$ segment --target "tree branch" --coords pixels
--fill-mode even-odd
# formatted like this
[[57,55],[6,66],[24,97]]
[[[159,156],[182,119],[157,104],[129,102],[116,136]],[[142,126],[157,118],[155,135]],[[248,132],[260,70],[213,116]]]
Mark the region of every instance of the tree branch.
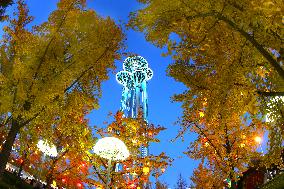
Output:
[[278,73],[283,80],[284,78],[284,71],[283,69],[277,61],[278,60],[274,59],[272,55],[257,41],[256,41],[254,37],[245,31],[241,28],[239,28],[237,24],[220,13],[215,11],[211,11],[213,12],[201,13],[190,16],[185,16],[185,18],[189,21],[193,20],[194,19],[199,18],[214,17],[225,22],[226,23],[232,28],[237,31],[244,37],[257,49],[260,54],[262,54],[271,65]]
[[284,96],[284,92],[269,92],[261,91],[257,91],[258,94],[263,96],[270,97],[268,96],[272,97],[279,96]]
[[[43,64],[44,57],[45,57],[50,46],[52,42],[55,38],[55,36],[54,34],[48,43],[45,49],[43,54],[40,59],[40,62],[38,66],[34,75],[35,80],[36,79],[38,74],[39,69],[40,69],[42,64]],[[67,14],[71,9],[75,2],[71,3],[70,5],[63,16],[63,17],[57,28],[55,33],[57,33],[59,30],[63,25],[66,19],[67,15]]]
[[272,55],[259,43],[255,40],[255,38],[241,28],[238,27],[237,24],[232,21],[223,15],[217,12],[215,12],[214,16],[220,20],[224,21],[226,23],[230,26],[235,30],[237,31],[244,37],[249,41],[251,42],[251,43],[264,57],[278,73],[283,80],[284,78],[284,71],[282,67],[279,64],[276,59],[274,59]]
[[[85,74],[89,71],[94,68],[94,65],[91,66],[82,72],[76,80],[64,90],[64,94],[65,93],[73,87]],[[98,62],[107,52],[109,48],[108,46],[104,51],[98,58],[95,62]]]

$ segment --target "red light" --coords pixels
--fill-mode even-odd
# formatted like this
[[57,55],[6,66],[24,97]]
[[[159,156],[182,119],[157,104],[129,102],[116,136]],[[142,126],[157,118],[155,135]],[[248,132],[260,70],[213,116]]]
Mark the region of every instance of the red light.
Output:
[[77,185],[80,189],[82,186],[82,184],[81,183],[77,183]]
[[66,179],[62,179],[63,184],[65,181],[66,183]]
[[81,116],[80,121],[80,123],[83,123],[83,118]]

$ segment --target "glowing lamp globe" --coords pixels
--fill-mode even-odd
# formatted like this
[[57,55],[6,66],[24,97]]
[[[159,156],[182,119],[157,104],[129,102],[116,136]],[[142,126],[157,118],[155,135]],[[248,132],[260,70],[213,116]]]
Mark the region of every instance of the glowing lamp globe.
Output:
[[105,137],[103,138],[98,140],[98,141],[93,148],[93,152],[103,158],[114,161],[123,160],[127,159],[129,156],[130,155],[128,150],[126,146],[120,139],[113,137]]
[[50,156],[51,157],[56,157],[58,153],[57,154],[57,150],[55,146],[56,145],[51,144],[46,141],[42,140],[39,140],[38,144],[37,145],[37,146],[41,152],[42,152],[46,155]]

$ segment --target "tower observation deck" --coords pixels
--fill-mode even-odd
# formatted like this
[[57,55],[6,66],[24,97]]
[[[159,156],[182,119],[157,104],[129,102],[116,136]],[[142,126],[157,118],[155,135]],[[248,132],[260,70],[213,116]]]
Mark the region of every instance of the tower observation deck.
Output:
[[[123,87],[122,95],[121,104],[120,110],[123,112],[125,117],[132,118],[138,118],[139,109],[143,111],[143,117],[146,122],[148,122],[148,103],[147,86],[147,82],[151,79],[153,75],[153,71],[148,67],[148,63],[143,57],[139,56],[132,56],[134,57],[129,57],[124,60],[123,65],[123,71],[118,72],[116,75],[116,79]],[[145,158],[148,154],[148,147],[142,145],[141,150],[141,156]]]

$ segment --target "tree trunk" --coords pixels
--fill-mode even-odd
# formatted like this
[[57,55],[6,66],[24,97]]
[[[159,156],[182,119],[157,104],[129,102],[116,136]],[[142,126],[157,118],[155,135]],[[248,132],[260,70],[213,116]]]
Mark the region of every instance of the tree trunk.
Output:
[[0,158],[0,180],[2,180],[2,177],[5,170],[6,165],[8,161],[12,148],[14,142],[17,134],[19,131],[21,127],[18,121],[14,119],[12,119],[12,122],[11,127],[5,142],[1,151]]
[[231,171],[233,171],[229,174],[230,182],[231,180],[231,185],[230,189],[237,189],[237,187],[234,177],[232,173],[234,172],[234,167],[232,167]]
[[236,183],[234,179],[232,179],[231,182],[231,189],[237,189],[237,187]]
[[52,173],[50,174],[48,174],[46,178],[46,187],[47,189],[51,189],[52,179],[53,181],[52,177]]
[[23,160],[21,164],[20,165],[19,172],[18,173],[18,177],[22,176],[21,175],[21,173],[23,169],[23,167],[26,162],[27,156],[27,152],[25,152],[23,156],[23,159],[21,160]]

